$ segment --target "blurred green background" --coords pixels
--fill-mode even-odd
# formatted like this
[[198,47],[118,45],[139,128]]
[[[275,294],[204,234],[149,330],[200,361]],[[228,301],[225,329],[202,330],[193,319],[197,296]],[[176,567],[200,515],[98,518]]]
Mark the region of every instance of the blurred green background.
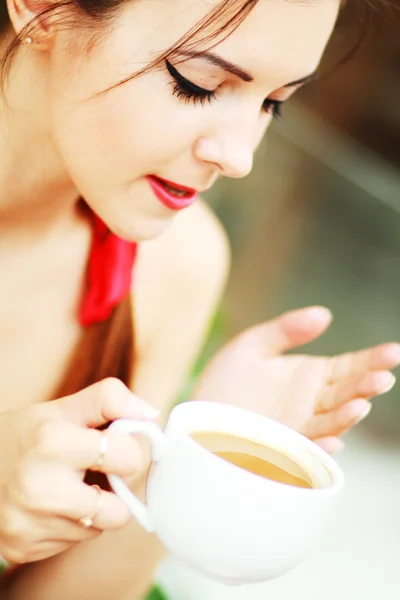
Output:
[[[288,309],[311,304],[324,304],[332,310],[335,320],[328,333],[307,349],[311,352],[333,354],[389,340],[400,341],[400,18],[397,10],[371,13],[371,28],[364,42],[351,59],[338,64],[359,35],[363,24],[347,15],[330,44],[322,71],[325,75],[317,82],[300,92],[284,111],[284,118],[273,125],[258,152],[254,172],[243,181],[221,181],[208,197],[227,230],[232,244],[233,268],[225,298],[212,331],[206,354],[222,341],[251,324],[265,320]],[[346,438],[347,448],[337,459],[345,471],[347,485],[331,526],[309,559],[293,573],[266,585],[241,588],[225,588],[194,575],[171,558],[160,569],[158,581],[170,600],[290,600],[294,597],[301,600],[376,600],[397,600],[400,596],[398,573],[400,561],[400,393],[396,386],[389,394],[375,401],[370,417]]]

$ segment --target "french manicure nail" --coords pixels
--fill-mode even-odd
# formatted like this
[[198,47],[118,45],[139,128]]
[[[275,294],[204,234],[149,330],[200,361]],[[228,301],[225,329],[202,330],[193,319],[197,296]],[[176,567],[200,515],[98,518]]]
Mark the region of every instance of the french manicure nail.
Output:
[[340,440],[338,439],[336,443],[336,448],[335,446],[334,452],[335,454],[340,452],[345,449],[345,444]]
[[372,406],[370,403],[361,414],[357,417],[356,422],[357,423],[365,419],[369,414],[371,410]]
[[389,392],[394,386],[396,382],[396,377],[392,374],[389,382],[385,388],[379,393],[382,394]]

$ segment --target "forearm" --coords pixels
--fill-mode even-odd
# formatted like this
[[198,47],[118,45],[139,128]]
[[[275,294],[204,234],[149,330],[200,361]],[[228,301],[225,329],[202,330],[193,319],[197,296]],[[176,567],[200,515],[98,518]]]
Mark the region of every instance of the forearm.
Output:
[[[60,600],[94,600],[111,600],[121,600],[130,597],[139,600],[150,586],[155,568],[164,555],[164,550],[156,537],[145,532],[133,519],[130,524],[121,530],[114,532],[106,532],[94,540],[79,544],[70,550],[47,560],[25,566],[10,576],[5,589],[0,595],[3,600],[46,600],[56,598]],[[141,490],[135,489],[135,493],[143,496],[143,484]]]

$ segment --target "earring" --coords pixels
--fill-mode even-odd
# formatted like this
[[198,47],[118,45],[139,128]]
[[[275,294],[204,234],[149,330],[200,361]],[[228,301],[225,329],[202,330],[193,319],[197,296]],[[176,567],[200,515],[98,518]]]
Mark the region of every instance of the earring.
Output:
[[28,45],[32,44],[33,43],[33,39],[31,37],[27,37],[24,39],[24,43]]

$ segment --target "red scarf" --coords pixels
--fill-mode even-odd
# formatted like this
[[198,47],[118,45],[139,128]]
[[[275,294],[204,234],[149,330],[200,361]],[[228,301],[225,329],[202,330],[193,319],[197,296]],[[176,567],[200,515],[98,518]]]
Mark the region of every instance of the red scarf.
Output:
[[88,268],[86,288],[79,312],[79,322],[84,327],[106,320],[110,317],[115,306],[119,304],[130,292],[132,281],[132,273],[137,251],[137,244],[123,240],[111,232],[98,216],[92,213],[91,218],[93,226],[93,236]]

